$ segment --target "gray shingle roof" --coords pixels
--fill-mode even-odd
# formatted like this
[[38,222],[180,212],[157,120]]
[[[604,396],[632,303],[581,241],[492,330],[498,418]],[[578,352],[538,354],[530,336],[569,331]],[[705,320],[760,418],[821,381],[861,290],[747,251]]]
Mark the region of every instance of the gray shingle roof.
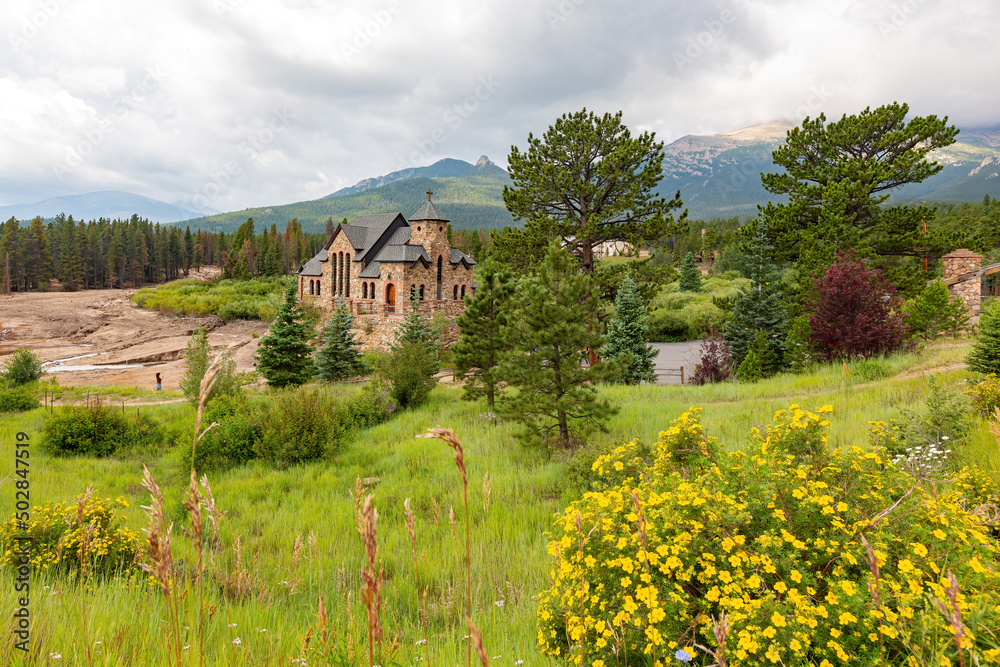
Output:
[[348,239],[356,250],[365,250],[370,249],[393,223],[398,218],[405,220],[400,212],[388,213],[357,216],[350,224],[341,227]]
[[423,246],[415,245],[390,245],[386,244],[374,259],[374,261],[383,262],[414,262],[421,258],[429,263],[430,259]]
[[411,227],[404,227],[396,230],[387,242],[387,245],[401,245],[407,243],[411,238]]
[[299,274],[305,276],[322,276],[322,269],[321,262],[326,261],[328,257],[328,253],[326,249],[322,249],[299,270]]
[[368,265],[359,273],[359,277],[364,278],[378,278],[380,274],[380,265],[378,261],[373,261]]
[[437,206],[430,201],[428,201],[409,219],[412,221],[436,221],[449,222],[449,219],[439,210]]
[[464,259],[467,264],[472,265],[476,264],[475,260],[468,256],[458,249],[452,248],[450,254],[450,264],[458,264]]

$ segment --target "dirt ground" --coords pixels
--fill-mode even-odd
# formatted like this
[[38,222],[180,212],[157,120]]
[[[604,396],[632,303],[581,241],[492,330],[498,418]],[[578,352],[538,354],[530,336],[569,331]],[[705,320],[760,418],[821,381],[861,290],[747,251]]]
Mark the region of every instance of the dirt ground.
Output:
[[17,348],[28,347],[47,363],[46,370],[56,375],[61,386],[91,386],[111,385],[155,389],[155,373],[161,373],[164,389],[178,389],[184,370],[183,357],[192,332],[200,324],[209,329],[209,344],[216,349],[235,343],[245,343],[233,354],[239,371],[251,370],[258,337],[267,331],[268,323],[253,321],[235,321],[225,324],[215,317],[176,317],[138,308],[131,299],[136,290],[89,290],[74,292],[19,293],[0,295],[0,366]]

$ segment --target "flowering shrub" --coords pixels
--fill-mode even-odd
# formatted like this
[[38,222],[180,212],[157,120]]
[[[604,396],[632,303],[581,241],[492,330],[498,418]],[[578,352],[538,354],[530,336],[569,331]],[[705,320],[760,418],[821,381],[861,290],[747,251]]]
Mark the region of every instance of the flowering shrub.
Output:
[[[761,433],[755,431],[746,450],[722,455],[702,431],[696,408],[681,416],[652,448],[653,460],[639,460],[635,443],[627,443],[595,461],[594,470],[609,482],[570,505],[558,519],[549,551],[554,560],[550,587],[539,595],[538,640],[542,652],[591,666],[676,664],[679,659],[697,665],[761,666],[920,665],[958,664],[959,650],[968,664],[996,664],[1000,659],[1000,548],[982,517],[967,507],[972,497],[989,496],[992,481],[972,471],[962,471],[948,490],[921,487],[887,460],[884,450],[826,448],[824,408],[811,413],[792,405]],[[696,441],[703,445],[699,454],[679,465],[676,452],[688,451]]]
[[992,416],[996,408],[1000,406],[1000,377],[993,373],[991,373],[976,381],[970,381],[969,386],[965,394],[969,395],[976,410],[980,414],[985,417]]
[[[30,522],[25,526],[14,515],[0,526],[0,566],[16,568],[19,564],[18,550],[24,545],[28,545],[28,558],[32,568],[78,571],[82,560],[86,559],[87,576],[119,573],[134,568],[144,542],[139,535],[122,526],[116,514],[116,509],[128,507],[126,499],[99,498],[95,494],[85,501],[81,507],[78,501],[66,506],[60,503],[34,507],[30,515]],[[17,536],[29,536],[31,541],[15,541]]]

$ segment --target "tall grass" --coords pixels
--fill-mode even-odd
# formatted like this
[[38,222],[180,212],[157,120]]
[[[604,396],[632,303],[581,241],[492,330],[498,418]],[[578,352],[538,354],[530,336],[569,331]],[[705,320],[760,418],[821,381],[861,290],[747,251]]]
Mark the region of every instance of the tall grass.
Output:
[[[535,593],[545,587],[550,563],[545,550],[552,517],[581,492],[568,482],[568,455],[548,457],[520,448],[512,436],[518,425],[483,420],[481,405],[459,400],[459,389],[440,386],[421,408],[400,412],[392,421],[357,432],[334,459],[278,471],[257,461],[212,477],[213,511],[227,513],[216,532],[197,541],[175,539],[178,530],[196,528],[187,505],[205,507],[208,487],[192,496],[190,473],[178,452],[123,459],[52,458],[32,444],[32,501],[68,501],[92,484],[99,495],[130,499],[125,523],[135,532],[149,525],[141,506],[150,506],[150,496],[142,486],[144,465],[161,489],[163,522],[176,525],[171,549],[178,575],[198,581],[200,544],[204,546],[204,619],[183,616],[177,632],[186,665],[201,653],[203,664],[272,665],[305,658],[308,665],[367,664],[368,618],[360,594],[370,555],[359,541],[355,494],[378,506],[377,563],[384,635],[382,664],[414,664],[418,658],[440,665],[466,664],[470,648],[496,665],[550,665],[535,649]],[[958,366],[968,346],[952,346],[886,359],[891,376],[867,383],[837,367],[819,367],[806,375],[778,377],[753,385],[601,387],[602,394],[622,409],[607,433],[594,440],[597,448],[636,438],[652,442],[671,419],[690,406],[703,406],[702,423],[730,449],[744,446],[748,427],[769,422],[775,410],[796,402],[807,408],[832,403],[830,442],[835,446],[866,445],[868,421],[900,416],[899,409],[919,403],[926,391],[925,373],[938,372],[944,382],[959,385],[965,374]],[[80,590],[45,570],[32,576],[33,654],[14,652],[8,636],[0,646],[0,664],[49,665],[49,654],[62,654],[62,664],[86,664],[89,643],[96,664],[168,664],[177,646],[164,640],[173,615],[170,598],[145,578],[87,581],[87,642],[80,636]],[[40,409],[7,418],[0,424],[0,451],[12,461],[16,431],[26,430],[36,444],[45,413]],[[1000,472],[995,439],[984,424],[970,436],[965,455],[968,461]],[[465,481],[455,475],[455,450],[416,435],[446,424],[461,442]],[[186,403],[143,408],[193,431],[196,410]],[[15,498],[8,480],[0,492],[0,515],[11,514]],[[468,538],[448,526],[449,509],[467,526]],[[0,605],[15,607],[13,586],[0,587]]]

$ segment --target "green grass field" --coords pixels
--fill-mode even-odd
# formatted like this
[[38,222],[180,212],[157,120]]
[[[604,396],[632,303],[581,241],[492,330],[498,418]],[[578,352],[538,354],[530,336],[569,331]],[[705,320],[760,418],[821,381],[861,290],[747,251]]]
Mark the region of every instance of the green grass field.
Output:
[[[493,665],[553,665],[535,650],[535,595],[545,586],[551,561],[545,549],[553,515],[582,492],[570,482],[571,456],[527,451],[514,441],[515,424],[494,425],[480,416],[485,406],[461,401],[458,388],[437,387],[426,404],[356,435],[334,459],[281,471],[255,464],[209,477],[218,506],[225,512],[204,593],[215,611],[208,628],[206,665],[275,665],[306,657],[308,665],[366,663],[367,615],[359,597],[365,553],[355,522],[354,484],[361,478],[377,509],[379,553],[384,569],[382,604],[387,649],[377,664],[422,664],[449,665],[464,664],[464,510],[460,480],[451,451],[441,440],[414,437],[437,425],[454,430],[464,445],[469,478],[473,615]],[[967,375],[960,365],[969,345],[950,341],[921,353],[897,355],[884,362],[892,376],[875,381],[844,373],[843,367],[822,366],[807,374],[782,376],[751,385],[605,387],[600,392],[621,408],[607,432],[592,438],[592,447],[606,447],[636,438],[652,442],[669,422],[690,406],[702,406],[705,429],[731,450],[745,445],[751,427],[769,423],[775,410],[797,403],[808,409],[832,403],[830,442],[833,446],[867,445],[868,420],[898,418],[900,408],[917,405],[927,390],[926,375],[934,372],[949,385],[959,386]],[[87,644],[94,665],[166,665],[166,613],[162,594],[141,576],[129,582],[89,580],[82,587],[71,578],[41,572],[32,577],[32,654],[14,651],[9,634],[0,648],[0,664],[88,665]],[[138,533],[145,525],[149,496],[140,486],[145,465],[164,491],[169,519],[174,520],[173,549],[182,572],[192,568],[193,552],[181,529],[187,518],[181,502],[188,476],[174,450],[125,459],[52,458],[37,446],[45,413],[41,409],[0,419],[0,449],[8,467],[0,483],[0,512],[9,517],[14,507],[15,434],[22,430],[31,437],[31,504],[70,503],[92,483],[102,497],[125,497],[124,523]],[[980,422],[964,448],[963,461],[1000,474],[1000,452],[986,424]],[[194,411],[187,403],[142,407],[173,428],[193,428]],[[322,594],[336,655],[321,656],[317,614]],[[417,572],[404,521],[403,502],[408,497],[416,514]],[[419,612],[418,577],[426,595],[428,645],[417,645],[424,636]],[[8,611],[17,605],[11,576],[0,590],[0,602]],[[488,503],[483,481],[489,473]],[[187,633],[183,643],[195,646]]]
[[225,321],[233,319],[256,319],[268,321],[273,319],[284,298],[284,293],[294,281],[295,277],[278,277],[274,278],[257,278],[250,280],[220,280],[216,282],[208,282],[192,278],[178,280],[153,288],[143,288],[132,298],[139,306],[165,313],[189,316],[203,316],[214,315]]

